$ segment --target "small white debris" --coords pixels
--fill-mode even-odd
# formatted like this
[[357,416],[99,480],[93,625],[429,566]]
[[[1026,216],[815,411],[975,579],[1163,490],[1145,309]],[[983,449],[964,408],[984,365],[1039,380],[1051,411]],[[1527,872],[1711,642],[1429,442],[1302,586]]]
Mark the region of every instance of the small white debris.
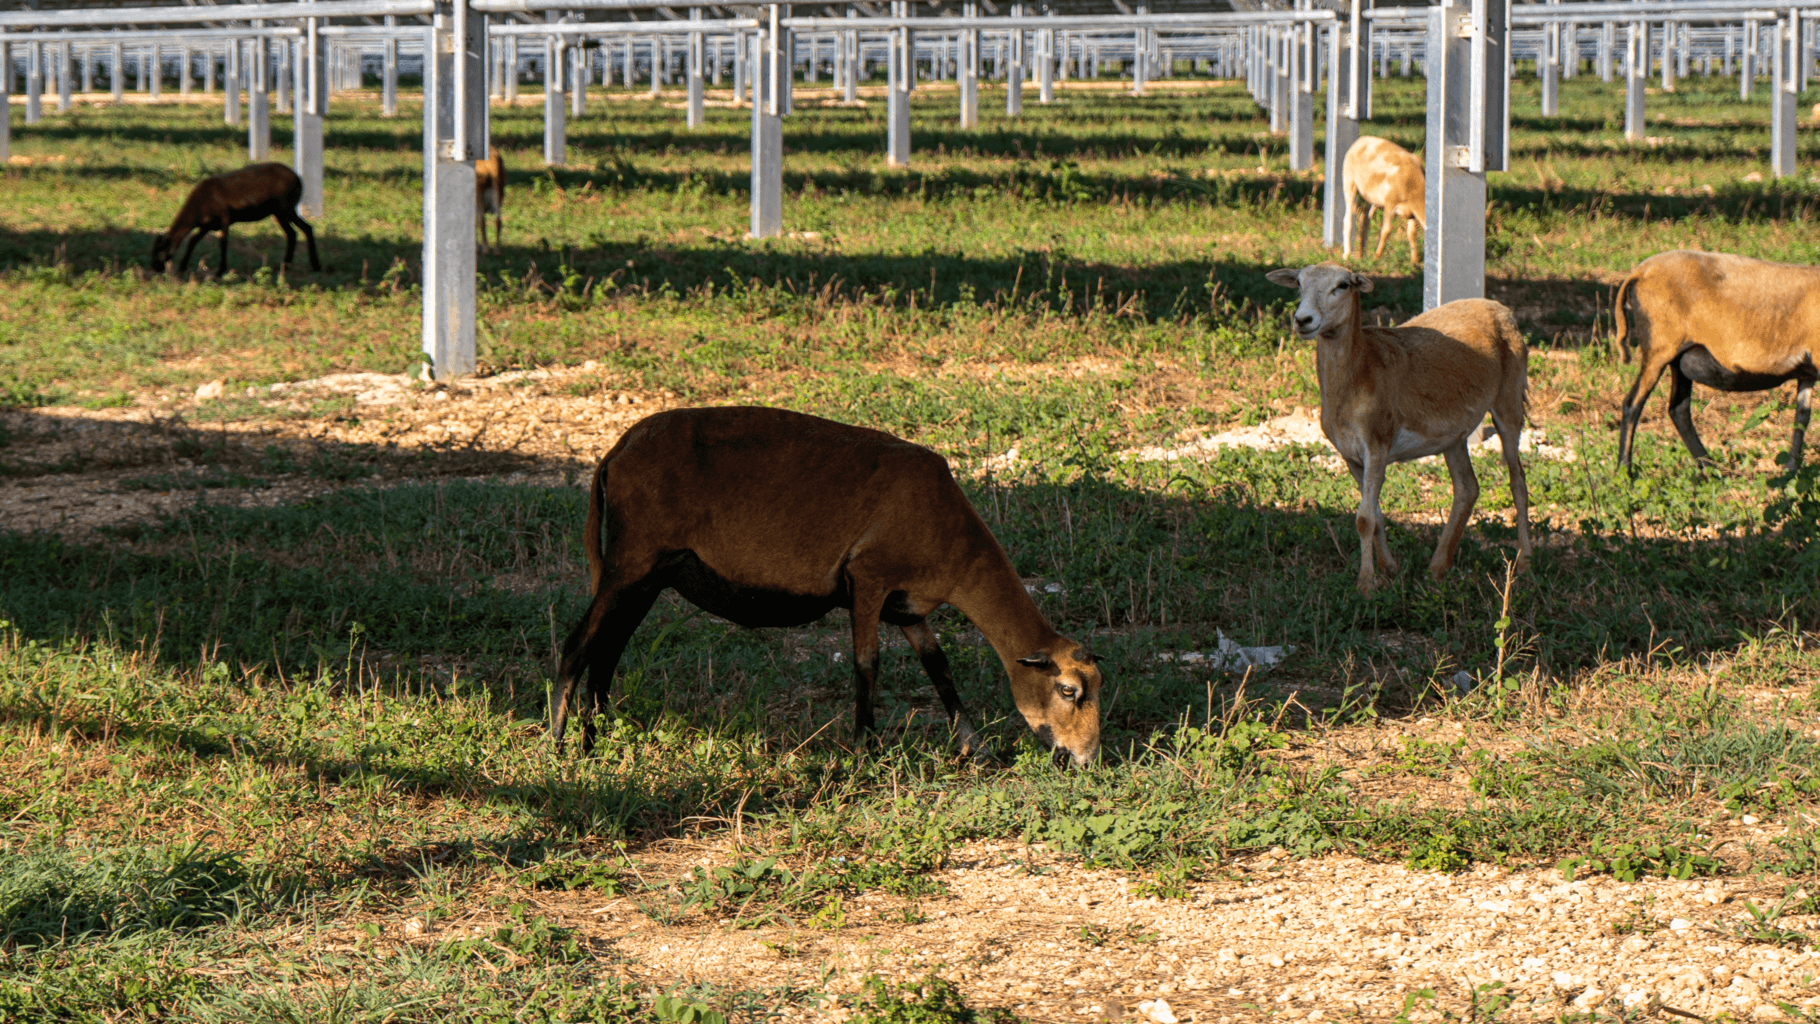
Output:
[[1685,932],[1693,927],[1693,922],[1687,919],[1681,918],[1674,918],[1669,923],[1670,930],[1676,932]]
[[1223,631],[1216,630],[1218,649],[1210,654],[1195,651],[1179,652],[1161,652],[1156,656],[1159,661],[1173,661],[1193,665],[1205,662],[1216,671],[1241,672],[1248,668],[1255,670],[1268,669],[1280,663],[1297,650],[1296,645],[1244,647],[1226,637]]
[[1049,582],[1043,588],[1046,593],[1055,594],[1065,593],[1065,589],[1058,583],[1054,582]]
[[1458,693],[1463,696],[1470,693],[1476,686],[1476,678],[1469,672],[1462,670],[1457,672],[1449,679]]
[[427,927],[427,923],[423,917],[412,917],[403,923],[403,932],[408,937],[417,937],[424,933]]
[[834,663],[842,663],[845,659],[844,653],[840,652],[834,652],[831,656],[831,661]]
[[198,386],[195,392],[195,401],[206,401],[217,400],[223,397],[225,389],[224,380],[213,380]]
[[1754,183],[1763,181],[1763,175],[1759,172],[1754,171],[1742,177],[1742,181]]
[[1154,1001],[1139,1002],[1137,1010],[1155,1024],[1178,1024],[1179,1020],[1166,1001],[1159,999]]
[[1758,824],[1760,820],[1756,815],[1746,814],[1741,816],[1740,820],[1744,825],[1749,826]]

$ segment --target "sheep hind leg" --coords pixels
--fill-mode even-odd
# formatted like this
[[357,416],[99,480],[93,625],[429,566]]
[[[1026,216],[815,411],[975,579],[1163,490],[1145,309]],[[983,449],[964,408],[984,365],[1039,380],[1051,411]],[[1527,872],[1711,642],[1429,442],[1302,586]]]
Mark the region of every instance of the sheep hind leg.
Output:
[[1620,468],[1633,475],[1632,462],[1635,438],[1644,404],[1656,385],[1667,363],[1652,363],[1649,359],[1648,347],[1644,345],[1644,362],[1636,379],[1622,406],[1619,442],[1618,463]]
[[1521,460],[1519,446],[1523,420],[1521,396],[1514,403],[1515,409],[1492,409],[1493,423],[1498,429],[1503,456],[1509,475],[1518,539],[1518,551],[1516,565],[1519,570],[1527,568],[1532,554],[1532,545],[1530,536],[1526,477]]
[[1698,435],[1691,414],[1692,381],[1682,370],[1678,363],[1672,363],[1670,367],[1672,378],[1669,406],[1670,418],[1681,437],[1685,446],[1701,469],[1711,468],[1714,463]]
[[225,224],[220,231],[219,262],[214,276],[218,280],[222,279],[226,271],[229,248],[229,233],[228,228]]
[[978,757],[984,753],[980,740],[965,713],[952,679],[948,661],[936,635],[925,620],[912,625],[901,627],[905,636],[917,653],[920,661],[944,706],[951,727],[960,738],[962,757]]
[[[1449,517],[1429,566],[1430,577],[1438,581],[1453,565],[1465,528],[1479,496],[1479,488],[1464,438],[1443,453],[1452,480],[1453,500]],[[1517,442],[1501,432],[1501,441],[1514,451]]]
[[561,753],[571,693],[577,697],[577,715],[582,725],[582,746],[584,754],[591,751],[596,737],[595,718],[605,695],[609,692],[617,666],[632,635],[645,618],[663,587],[643,580],[634,586],[602,589],[565,641],[551,702],[551,731],[556,751]]
[[1388,238],[1394,228],[1396,220],[1388,206],[1383,209],[1383,221],[1374,253],[1374,259],[1381,258],[1387,243]]
[[[302,232],[305,238],[312,272],[320,272],[322,268],[319,260],[317,248],[312,228],[304,219],[293,212],[288,219]],[[289,259],[287,253],[287,264]]]
[[1811,410],[1811,397],[1815,381],[1803,380],[1798,383],[1793,431],[1787,466],[1788,471],[1792,473],[1800,469],[1802,464],[1805,433],[1809,422]]

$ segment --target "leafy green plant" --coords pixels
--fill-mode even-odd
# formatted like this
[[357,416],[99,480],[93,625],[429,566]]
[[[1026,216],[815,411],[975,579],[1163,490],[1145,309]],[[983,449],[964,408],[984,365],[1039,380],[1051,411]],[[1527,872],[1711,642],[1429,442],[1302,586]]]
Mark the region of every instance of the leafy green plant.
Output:
[[892,984],[876,976],[867,978],[860,998],[855,1002],[853,1020],[862,1024],[1012,1024],[1017,1019],[1007,1011],[994,1009],[978,1010],[967,1005],[958,988],[952,983],[932,973],[919,982]]
[[1716,874],[1722,865],[1716,858],[1669,843],[1659,842],[1613,842],[1601,837],[1595,837],[1584,854],[1563,858],[1557,865],[1564,879],[1570,881],[1582,874],[1610,873],[1619,882],[1633,882],[1647,875],[1679,879]]

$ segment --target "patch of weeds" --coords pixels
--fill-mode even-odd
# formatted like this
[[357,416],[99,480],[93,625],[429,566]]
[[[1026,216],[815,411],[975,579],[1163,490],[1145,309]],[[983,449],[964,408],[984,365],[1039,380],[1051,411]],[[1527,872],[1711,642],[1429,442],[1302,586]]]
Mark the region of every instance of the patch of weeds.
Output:
[[1224,772],[1237,773],[1252,763],[1263,750],[1285,749],[1289,743],[1286,736],[1261,722],[1242,720],[1233,723],[1220,732],[1190,727],[1177,732],[1174,739],[1177,750],[1199,766]]
[[1769,869],[1785,876],[1804,876],[1820,873],[1820,834],[1810,832],[1798,833],[1791,832],[1771,840],[1772,845],[1783,853],[1782,859],[1771,865]]
[[628,886],[614,865],[595,862],[561,861],[547,861],[527,871],[521,877],[522,882],[534,889],[558,889],[566,891],[588,888],[608,897],[620,895]]
[[1447,744],[1443,744],[1406,736],[1395,766],[1389,769],[1404,774],[1430,778],[1439,778],[1446,774],[1466,742],[1464,737]]
[[1607,931],[1614,936],[1635,935],[1649,936],[1661,931],[1664,926],[1660,919],[1649,912],[1649,906],[1655,901],[1651,898],[1644,900],[1631,900],[1629,908],[1624,916],[1613,920],[1607,924]]
[[580,961],[585,954],[574,932],[543,917],[532,917],[524,903],[512,903],[507,910],[508,922],[493,929],[487,934],[444,942],[443,949],[456,963],[475,958],[491,961],[491,954],[503,953],[510,957],[519,957],[541,964],[559,963],[570,964]]
[[910,898],[921,898],[945,895],[948,890],[944,883],[921,874],[908,871],[900,861],[870,859],[863,862],[833,865],[839,872],[841,884],[856,891],[881,890],[890,894]]
[[1797,949],[1812,942],[1814,937],[1805,931],[1783,928],[1777,922],[1787,914],[1806,911],[1813,900],[1798,893],[1787,895],[1768,909],[1761,908],[1753,901],[1745,900],[1745,907],[1751,918],[1750,922],[1742,922],[1732,926],[1732,934],[1741,942],[1780,946]]
[[235,855],[209,852],[198,846],[171,850],[106,850],[83,854],[66,849],[46,849],[8,855],[0,872],[0,944],[19,947],[68,943],[93,935],[115,935],[207,927],[236,919],[254,899],[257,879]]
[[656,996],[652,1002],[652,1012],[659,1020],[676,1024],[727,1024],[727,1015],[713,1008],[707,1003],[685,995],[665,994]]
[[1513,761],[1499,758],[1485,750],[1478,750],[1469,755],[1469,760],[1474,766],[1469,776],[1468,786],[1470,790],[1489,799],[1520,800],[1531,798],[1537,777]]
[[80,403],[83,408],[95,410],[130,407],[133,403],[133,399],[130,394],[123,392],[88,397]]
[[194,473],[161,474],[123,478],[117,481],[116,490],[122,492],[146,491],[159,492],[229,488],[262,488],[270,486],[267,480],[219,467],[210,467]]
[[1153,878],[1139,882],[1132,891],[1135,896],[1174,900],[1187,900],[1193,896],[1189,885],[1198,879],[1203,864],[1198,857],[1187,856],[1173,859],[1168,865],[1156,872]]
[[837,905],[831,913],[824,893],[838,885],[837,877],[813,870],[800,874],[778,864],[775,857],[754,860],[740,858],[732,864],[708,870],[697,866],[683,888],[685,906],[701,907],[704,911],[726,917],[734,928],[756,928],[775,921],[793,911],[809,911],[818,915],[829,914],[845,917]]
[[375,474],[375,470],[371,465],[360,463],[348,458],[325,452],[317,454],[305,468],[310,475],[321,479],[342,482],[366,478]]
[[1011,1024],[1018,1019],[1008,1011],[1000,1009],[979,1010],[968,1006],[953,983],[932,974],[917,982],[893,985],[875,976],[868,977],[852,1018],[855,1024]]
[[1451,833],[1444,833],[1417,840],[1412,846],[1411,851],[1405,860],[1405,866],[1412,871],[1427,871],[1450,874],[1463,870],[1471,865],[1474,859],[1471,846]]
[[1774,813],[1788,807],[1811,803],[1820,792],[1820,776],[1810,776],[1795,780],[1782,775],[1766,782],[1754,776],[1722,785],[1714,795],[1733,813],[1752,811],[1763,813]]
[[1564,858],[1556,864],[1565,880],[1571,881],[1581,874],[1609,873],[1616,881],[1628,883],[1648,875],[1684,880],[1699,876],[1712,876],[1723,866],[1716,858],[1672,844],[1657,842],[1609,842],[1603,837],[1594,837],[1584,854]]

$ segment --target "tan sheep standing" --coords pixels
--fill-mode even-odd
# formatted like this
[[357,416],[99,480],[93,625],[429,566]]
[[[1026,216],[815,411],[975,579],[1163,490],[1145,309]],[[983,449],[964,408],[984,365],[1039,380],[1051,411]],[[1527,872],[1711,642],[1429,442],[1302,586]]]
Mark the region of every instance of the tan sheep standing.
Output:
[[1357,235],[1361,238],[1365,235],[1374,207],[1386,211],[1373,259],[1381,257],[1396,217],[1405,218],[1412,262],[1420,267],[1421,259],[1417,249],[1416,232],[1418,224],[1425,231],[1425,181],[1423,168],[1419,159],[1395,143],[1379,137],[1360,136],[1348,150],[1343,165],[1345,205],[1347,224],[1343,242],[1343,256],[1352,256],[1355,235],[1351,228],[1355,196],[1362,195],[1368,204],[1359,219]]
[[1374,287],[1370,278],[1329,262],[1314,266],[1273,270],[1265,276],[1274,283],[1301,290],[1293,321],[1297,335],[1315,342],[1322,430],[1347,464],[1362,494],[1355,523],[1362,547],[1357,589],[1368,593],[1378,585],[1376,567],[1393,574],[1398,567],[1387,546],[1380,496],[1388,465],[1438,454],[1444,457],[1453,485],[1453,505],[1428,568],[1437,581],[1451,566],[1480,492],[1467,444],[1489,410],[1501,440],[1502,455],[1509,474],[1518,538],[1517,568],[1526,567],[1531,556],[1526,480],[1518,450],[1526,407],[1527,349],[1509,309],[1493,300],[1463,298],[1424,313],[1397,327],[1375,327],[1362,324],[1360,295]]

